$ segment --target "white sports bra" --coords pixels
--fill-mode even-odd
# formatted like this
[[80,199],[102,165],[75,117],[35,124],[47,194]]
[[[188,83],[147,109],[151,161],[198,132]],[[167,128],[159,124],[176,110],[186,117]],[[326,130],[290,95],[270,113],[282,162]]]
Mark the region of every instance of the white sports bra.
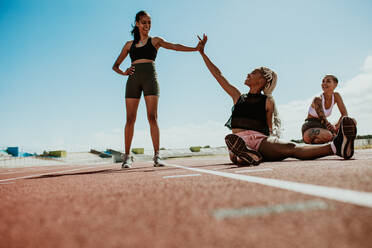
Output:
[[[322,98],[322,105],[325,116],[328,117],[331,115],[334,104],[334,94],[332,94],[332,102],[330,108],[328,109],[325,108],[325,101],[323,93],[321,96]],[[309,109],[308,114],[314,117],[318,118],[318,115],[315,109],[310,105]]]

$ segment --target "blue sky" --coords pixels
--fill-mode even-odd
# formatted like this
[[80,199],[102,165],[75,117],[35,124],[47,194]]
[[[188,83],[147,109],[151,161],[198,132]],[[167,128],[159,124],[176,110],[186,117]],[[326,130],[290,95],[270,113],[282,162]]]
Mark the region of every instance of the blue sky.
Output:
[[[28,151],[63,149],[71,151],[84,151],[90,148],[108,148],[123,149],[123,129],[125,122],[124,94],[126,78],[115,74],[111,68],[125,42],[131,39],[130,32],[136,12],[143,9],[149,12],[152,18],[152,27],[150,35],[163,37],[170,42],[193,46],[197,43],[196,34],[207,33],[209,39],[205,51],[221,70],[227,79],[244,93],[249,90],[243,84],[246,74],[259,66],[269,66],[278,73],[278,85],[274,93],[284,125],[284,139],[300,139],[300,128],[312,97],[319,94],[321,79],[326,74],[334,74],[340,79],[338,90],[345,93],[344,100],[350,115],[358,119],[360,135],[372,133],[368,123],[372,111],[371,91],[370,57],[372,53],[372,32],[371,1],[181,1],[93,1],[1,0],[0,5],[0,106],[0,147],[19,146]],[[230,115],[232,101],[219,87],[207,70],[198,53],[185,53],[159,49],[156,62],[161,92],[159,107],[159,123],[161,130],[161,147],[187,147],[191,145],[223,145],[223,137],[228,131],[223,125]],[[133,146],[152,148],[143,98],[138,112]],[[352,84],[365,86],[364,90],[354,92]],[[129,57],[122,64],[123,70],[130,65]],[[368,101],[360,103],[353,102],[356,98]],[[334,111],[333,115],[336,120],[340,114]]]

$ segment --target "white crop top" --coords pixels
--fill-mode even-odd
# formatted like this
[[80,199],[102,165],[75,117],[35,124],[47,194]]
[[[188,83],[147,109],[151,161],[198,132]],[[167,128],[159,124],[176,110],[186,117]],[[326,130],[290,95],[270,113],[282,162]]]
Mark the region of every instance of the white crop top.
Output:
[[[321,96],[322,98],[322,105],[325,116],[328,117],[331,115],[333,106],[334,106],[334,94],[332,94],[332,102],[330,108],[328,109],[325,108],[325,101],[323,93]],[[308,114],[314,117],[318,118],[318,115],[315,109],[310,105],[309,109]]]

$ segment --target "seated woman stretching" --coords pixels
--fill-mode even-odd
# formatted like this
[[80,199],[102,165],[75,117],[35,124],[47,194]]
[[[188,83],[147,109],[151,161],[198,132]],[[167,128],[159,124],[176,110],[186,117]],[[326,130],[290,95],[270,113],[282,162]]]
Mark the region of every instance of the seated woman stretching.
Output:
[[[343,116],[348,116],[346,108],[341,97],[339,93],[334,91],[338,84],[338,80],[335,76],[331,75],[327,75],[323,78],[321,86],[323,91],[320,97],[315,97],[309,109],[307,118],[302,126],[302,133],[303,141],[308,144],[322,144],[330,142],[334,137],[336,135],[339,128],[340,121]],[[336,103],[341,114],[339,121],[334,125],[333,125],[326,119],[331,115],[334,103],[335,105]]]
[[232,134],[226,135],[225,140],[230,152],[230,158],[233,163],[239,165],[258,165],[262,160],[267,161],[279,161],[290,157],[306,160],[313,159],[336,154],[346,159],[352,158],[354,151],[354,141],[356,134],[356,127],[354,121],[348,117],[341,118],[339,131],[337,135],[330,144],[316,145],[298,145],[294,143],[280,140],[270,134],[278,134],[280,123],[273,98],[271,94],[276,85],[277,79],[276,73],[268,68],[264,67],[259,67],[248,74],[244,84],[250,88],[248,94],[241,94],[239,90],[229,83],[204,52],[204,47],[207,41],[207,36],[203,34],[203,40],[199,37],[201,44],[199,51],[208,69],[220,85],[232,99],[234,104],[232,115],[226,126],[231,126]]

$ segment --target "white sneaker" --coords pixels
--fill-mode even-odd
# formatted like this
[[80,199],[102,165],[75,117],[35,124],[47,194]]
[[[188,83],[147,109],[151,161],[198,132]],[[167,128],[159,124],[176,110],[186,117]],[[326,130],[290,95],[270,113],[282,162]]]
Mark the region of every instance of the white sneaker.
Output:
[[122,156],[123,162],[122,164],[122,168],[130,168],[132,167],[132,163],[134,159],[133,160],[133,156],[128,155],[130,154],[125,154],[123,155]]
[[161,159],[159,154],[155,154],[153,158],[154,163],[154,167],[162,167],[166,165],[162,160],[163,159]]

